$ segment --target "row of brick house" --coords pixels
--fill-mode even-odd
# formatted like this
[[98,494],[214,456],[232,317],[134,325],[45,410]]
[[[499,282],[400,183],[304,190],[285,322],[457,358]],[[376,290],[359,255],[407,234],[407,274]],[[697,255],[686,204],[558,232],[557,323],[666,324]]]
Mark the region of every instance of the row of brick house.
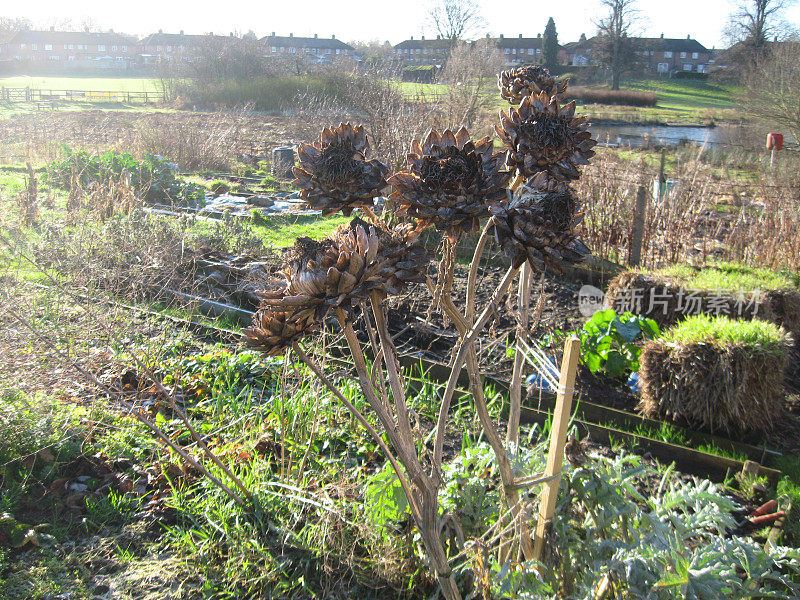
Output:
[[[195,35],[180,33],[173,34],[160,31],[139,40],[131,36],[111,32],[70,32],[51,30],[47,31],[30,30],[17,32],[6,39],[0,39],[0,61],[25,67],[44,68],[67,71],[73,69],[130,70],[149,67],[163,61],[190,61],[206,48],[242,43],[242,39],[231,34],[227,36],[211,34]],[[353,48],[333,36],[329,38],[312,37],[276,36],[274,32],[269,36],[249,41],[261,43],[265,57],[302,56],[311,62],[326,62],[341,58],[354,56]]]
[[[715,52],[708,49],[699,42],[688,35],[686,39],[678,38],[666,38],[662,35],[657,38],[631,38],[636,64],[645,72],[664,74],[682,71],[700,73],[707,72],[714,62]],[[565,64],[572,66],[588,66],[597,64],[596,58],[600,41],[598,37],[588,38],[582,35],[579,41],[564,45],[566,60]]]
[[[212,34],[196,35],[158,32],[138,40],[134,37],[112,32],[65,32],[52,30],[46,31],[21,31],[0,42],[0,62],[59,70],[82,69],[128,70],[146,68],[164,61],[190,61],[206,47],[242,43],[242,38]],[[691,37],[684,39],[663,38],[633,38],[637,63],[643,71],[655,73],[672,73],[678,71],[706,72],[713,61],[713,53]],[[343,58],[358,58],[352,47],[333,36],[329,38],[312,37],[278,36],[274,33],[261,39],[251,38],[248,43],[258,43],[266,57],[300,57],[311,62],[323,63]],[[426,39],[423,35],[420,39],[411,38],[394,46],[392,52],[394,60],[403,65],[440,65],[445,62],[451,42],[440,37]],[[521,34],[515,37],[486,37],[498,50],[508,66],[539,63],[542,50],[542,36],[526,37]],[[585,66],[596,64],[598,39],[582,36],[579,41],[559,46],[559,63],[563,65]]]
[[[673,73],[678,71],[705,72],[713,62],[713,51],[709,50],[691,37],[684,39],[666,38],[662,36],[658,38],[632,38],[637,65],[644,71],[654,73]],[[394,46],[394,58],[405,64],[414,65],[441,64],[445,59],[450,42],[440,38],[426,40],[424,36],[416,41],[413,37]],[[541,57],[542,40],[541,35],[534,37],[524,37],[520,34],[516,37],[506,37],[502,35],[496,38],[486,37],[496,46],[507,66],[537,63]],[[597,64],[597,48],[599,41],[598,37],[587,39],[582,35],[579,41],[559,46],[558,60],[560,65],[579,66],[589,66]]]

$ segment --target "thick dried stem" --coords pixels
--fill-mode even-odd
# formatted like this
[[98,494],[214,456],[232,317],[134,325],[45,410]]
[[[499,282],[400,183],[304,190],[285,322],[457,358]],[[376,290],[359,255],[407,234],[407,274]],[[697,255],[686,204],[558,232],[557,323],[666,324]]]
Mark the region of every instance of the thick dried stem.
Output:
[[520,341],[526,336],[529,322],[530,286],[531,276],[531,267],[527,261],[521,268],[518,292],[518,317],[516,335],[516,349],[509,397],[510,405],[506,439],[508,443],[518,445],[521,404],[523,357]]
[[413,448],[414,444],[405,396],[405,386],[398,368],[396,357],[397,353],[391,338],[386,321],[385,308],[382,304],[382,296],[377,292],[372,292],[370,300],[386,368],[388,378],[394,401],[396,420],[400,435],[404,442]]
[[495,313],[498,302],[507,291],[519,268],[511,266],[504,276],[490,301],[473,326],[462,338],[459,343],[458,351],[454,360],[450,376],[448,380],[442,400],[437,422],[437,428],[434,443],[434,464],[441,464],[441,460],[447,419],[452,399],[460,372],[464,364],[471,345],[490,318]]
[[469,271],[466,294],[466,316],[469,326],[474,321],[475,313],[475,300],[477,284],[476,282],[478,269],[488,239],[490,222],[483,229],[475,248]]
[[345,397],[336,385],[332,383],[319,366],[294,342],[292,348],[299,357],[305,363],[336,397],[355,417],[367,431],[385,454],[393,468],[402,486],[415,520],[421,520],[422,517],[416,502],[416,498],[402,468],[381,436],[358,409]]

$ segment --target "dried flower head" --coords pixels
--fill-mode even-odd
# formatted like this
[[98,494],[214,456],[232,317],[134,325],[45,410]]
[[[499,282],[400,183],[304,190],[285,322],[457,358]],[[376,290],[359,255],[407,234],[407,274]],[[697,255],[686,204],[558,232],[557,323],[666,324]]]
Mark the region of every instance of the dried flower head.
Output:
[[423,142],[413,141],[408,158],[408,170],[394,175],[387,181],[396,188],[390,197],[399,207],[398,214],[418,218],[423,226],[434,224],[438,230],[445,230],[452,238],[479,227],[479,219],[488,215],[488,206],[504,197],[509,174],[502,169],[504,153],[494,153],[492,141],[487,137],[477,141],[472,141],[466,129],[462,128],[455,133],[448,129],[443,132],[431,130]]
[[496,131],[508,149],[507,166],[526,179],[545,171],[549,177],[561,181],[575,180],[579,177],[578,165],[585,165],[594,154],[593,148],[597,142],[591,138],[586,117],[575,117],[575,103],[571,102],[561,108],[557,97],[552,97],[544,94],[524,98],[518,109],[511,108],[508,114],[500,112],[501,126],[496,126]]
[[565,186],[551,186],[543,173],[516,190],[510,202],[492,207],[493,216],[490,225],[498,243],[516,267],[527,261],[538,271],[548,268],[556,273],[561,273],[564,266],[582,261],[591,252],[578,238],[576,230],[582,219],[582,214],[577,212],[577,201],[572,191]]
[[[388,295],[401,294],[410,282],[423,282],[432,256],[416,240],[416,234],[410,225],[402,225],[390,230],[380,228],[355,217],[349,224],[341,226],[330,237],[318,242],[306,237],[298,238],[286,261],[282,272],[283,280],[277,289],[262,292],[262,305],[253,328],[247,331],[248,343],[269,352],[278,352],[298,337],[311,332],[322,323],[331,310],[341,307],[349,317],[353,317],[353,309],[375,291]],[[290,328],[283,332],[277,332],[280,323],[285,323]]]
[[307,208],[321,210],[324,216],[341,211],[348,217],[354,208],[371,208],[374,204],[374,198],[381,195],[381,191],[386,185],[387,166],[378,160],[366,160],[369,144],[362,125],[341,124],[337,127],[323,129],[319,143],[301,145],[298,151],[300,165],[294,168],[295,179],[292,183],[301,188],[300,197],[306,201]]
[[520,104],[525,97],[544,93],[551,97],[563,94],[568,86],[568,81],[557,82],[548,69],[535,65],[530,65],[502,71],[498,76],[498,86],[500,90],[501,97],[512,104]]

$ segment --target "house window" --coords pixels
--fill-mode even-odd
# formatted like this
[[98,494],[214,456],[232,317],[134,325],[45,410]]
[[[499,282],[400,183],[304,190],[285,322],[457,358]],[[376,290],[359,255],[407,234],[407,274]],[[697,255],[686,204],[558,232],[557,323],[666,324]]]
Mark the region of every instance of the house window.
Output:
[[695,52],[693,53],[692,54],[692,59],[693,59],[697,60],[699,57],[699,53]]
[[69,61],[73,61],[75,60],[75,56],[71,55],[67,57],[68,62]]
[[693,66],[692,63],[685,63],[683,66],[683,70],[686,71],[692,71]]
[[296,53],[296,48],[294,47],[290,47],[289,50],[290,53]]
[[536,48],[538,49],[536,49],[536,54],[540,54],[541,53],[541,49]]
[[284,52],[285,51],[285,47],[280,47],[279,50],[280,52]]
[[664,57],[667,58],[671,58],[673,57],[673,53],[670,51],[665,51],[664,53]]
[[[127,52],[127,46],[122,46],[122,50],[123,52]],[[70,47],[71,49],[71,46]]]
[[35,43],[31,45],[31,49],[34,50],[38,50],[38,44],[35,44]]
[[98,52],[104,52],[106,49],[105,45],[98,45],[97,48]]
[[703,64],[699,64],[697,67],[697,72],[700,73],[704,73],[705,71],[705,65]]
[[436,51],[437,54],[441,54],[441,48],[437,48]]
[[657,69],[658,73],[665,73],[669,72],[669,63],[659,63]]
[[26,44],[25,43],[21,43],[20,45],[20,49],[23,50],[26,48]]
[[162,51],[162,46],[158,45],[156,48],[157,53]]
[[118,47],[116,46],[112,46],[112,51],[117,51],[118,49]]
[[331,49],[329,48],[327,49],[326,50],[326,54],[330,54],[329,55],[331,54]]
[[505,54],[508,55],[511,53],[511,49],[509,48],[505,48],[504,51]]
[[51,55],[47,58],[52,61],[56,61],[60,60],[60,57],[57,55]]
[[533,55],[534,53],[534,49],[530,48],[528,50],[528,55]]
[[116,60],[119,61],[124,61],[124,57],[120,56],[116,56]]
[[276,51],[277,53],[277,48],[276,46],[272,46],[271,48],[271,52],[275,53]]
[[684,59],[685,57],[686,59],[687,53],[685,52],[681,52],[680,54],[680,58]]
[[66,44],[64,44],[63,47],[64,50],[67,50],[68,49],[68,45]]
[[[336,49],[336,54],[339,55],[340,53],[340,49]],[[427,54],[427,50],[426,48],[426,52]]]
[[69,44],[69,50],[73,50],[74,49],[74,45],[73,44]]

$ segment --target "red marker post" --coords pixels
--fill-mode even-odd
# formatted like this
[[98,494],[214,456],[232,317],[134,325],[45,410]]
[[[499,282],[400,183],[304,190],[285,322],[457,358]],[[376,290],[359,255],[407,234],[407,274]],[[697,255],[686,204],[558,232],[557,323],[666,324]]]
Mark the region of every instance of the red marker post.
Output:
[[771,156],[770,167],[774,169],[775,152],[783,149],[784,136],[779,133],[768,133],[766,141],[766,148],[771,151]]

